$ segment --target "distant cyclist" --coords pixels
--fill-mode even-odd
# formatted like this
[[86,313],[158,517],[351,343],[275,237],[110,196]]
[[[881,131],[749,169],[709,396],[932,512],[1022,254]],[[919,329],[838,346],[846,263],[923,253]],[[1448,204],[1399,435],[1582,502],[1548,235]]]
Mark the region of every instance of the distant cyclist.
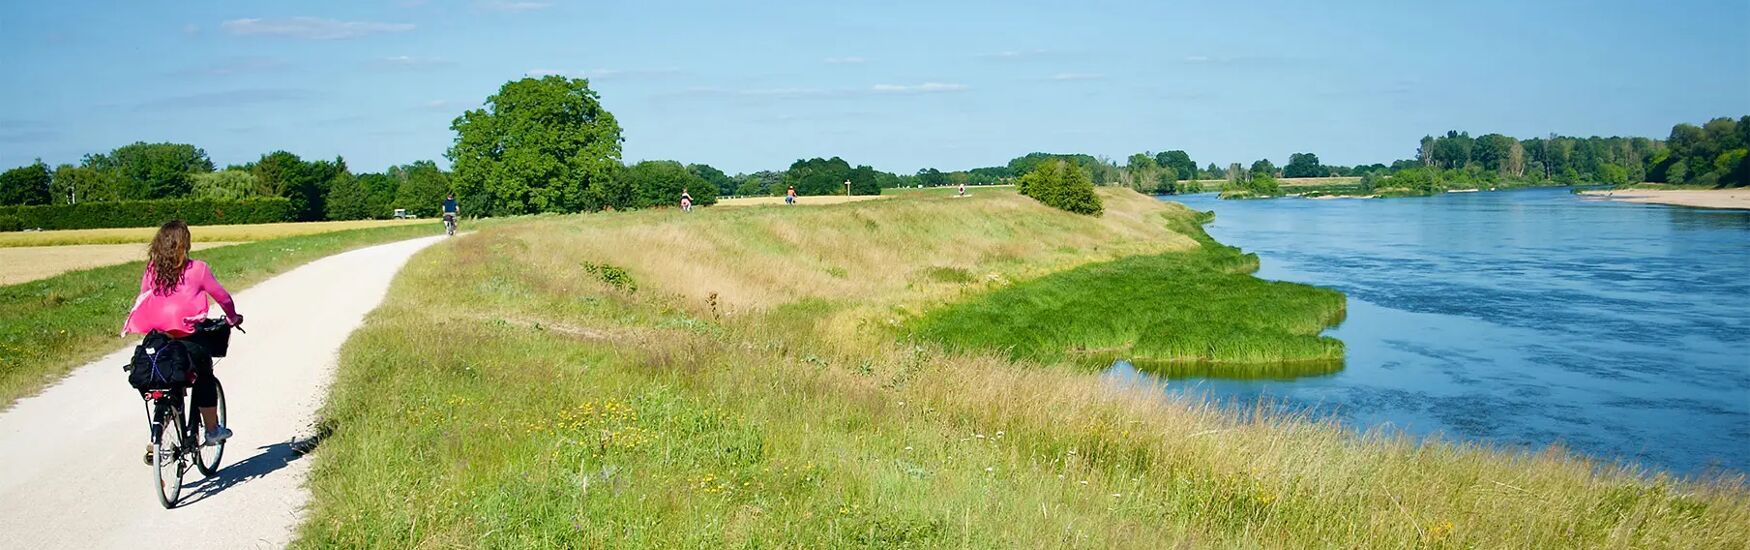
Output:
[[690,212],[692,207],[693,201],[686,189],[683,189],[680,202],[683,212]]
[[[140,292],[125,321],[123,334],[150,334],[156,332],[186,343],[196,332],[196,322],[207,317],[209,298],[220,305],[231,325],[240,326],[244,317],[237,313],[231,296],[215,278],[208,263],[188,258],[191,240],[189,226],[183,220],[173,220],[160,227],[148,249],[148,261],[140,285]],[[233,431],[221,425],[217,416],[217,395],[212,357],[198,345],[188,346],[197,375],[192,388],[193,404],[202,416],[202,425],[208,427],[204,445],[212,445],[230,438]],[[148,446],[146,460],[151,463],[151,450]]]
[[786,195],[785,200],[786,204],[790,205],[794,205],[797,200],[797,194],[794,186],[789,186]]
[[447,234],[453,235],[456,227],[456,219],[459,212],[459,208],[454,193],[449,193],[442,206],[443,219]]

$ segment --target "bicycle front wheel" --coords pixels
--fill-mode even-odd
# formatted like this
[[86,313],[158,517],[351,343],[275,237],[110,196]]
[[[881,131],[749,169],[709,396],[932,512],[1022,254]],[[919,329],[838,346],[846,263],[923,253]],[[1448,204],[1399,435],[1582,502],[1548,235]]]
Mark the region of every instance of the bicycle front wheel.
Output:
[[183,423],[180,408],[163,403],[156,405],[153,427],[153,448],[154,480],[160,502],[166,509],[173,508],[180,497],[184,468],[181,453],[183,442]]
[[[202,474],[209,477],[214,476],[219,469],[226,443],[222,441],[216,445],[208,446],[200,446],[196,454],[196,465]],[[228,424],[226,398],[222,384],[216,378],[213,382],[217,397],[217,416],[220,427]],[[211,428],[204,425],[204,417],[196,412],[194,421],[199,428],[193,432],[197,437]]]

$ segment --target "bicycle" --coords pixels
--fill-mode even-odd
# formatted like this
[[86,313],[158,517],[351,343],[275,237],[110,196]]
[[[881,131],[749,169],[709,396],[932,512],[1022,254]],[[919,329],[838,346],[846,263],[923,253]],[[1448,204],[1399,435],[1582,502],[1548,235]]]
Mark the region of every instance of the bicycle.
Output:
[[[189,387],[141,390],[144,407],[147,413],[154,478],[160,503],[166,509],[174,508],[181,496],[182,482],[191,465],[205,476],[212,477],[219,471],[226,443],[222,441],[214,445],[201,445],[200,436],[205,432],[201,415],[196,411],[190,415]],[[209,319],[198,324],[195,332],[222,332],[207,339],[221,341],[228,340],[229,329],[235,328],[218,319]],[[223,385],[215,378],[217,418],[221,427],[227,423],[227,406]],[[225,353],[221,346],[214,354],[215,361]],[[124,372],[132,368],[132,364],[123,367]]]
[[447,236],[452,236],[455,234],[456,226],[456,215],[453,213],[444,213],[443,220]]

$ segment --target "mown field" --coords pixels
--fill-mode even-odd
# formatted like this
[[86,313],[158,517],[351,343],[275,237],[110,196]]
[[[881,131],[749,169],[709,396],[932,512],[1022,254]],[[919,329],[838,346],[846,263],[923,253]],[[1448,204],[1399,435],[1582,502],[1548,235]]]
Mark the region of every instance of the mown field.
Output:
[[399,276],[387,300],[344,347],[309,485],[314,499],[298,547],[637,547],[664,548],[1206,547],[1740,547],[1750,508],[1742,479],[1683,481],[1590,462],[1558,450],[1525,455],[1376,433],[1359,435],[1332,424],[1270,413],[1246,414],[1165,398],[1156,388],[1118,387],[1079,364],[1016,358],[980,347],[960,350],[908,332],[908,327],[934,312],[1089,265],[1140,255],[1195,263],[1207,243],[1182,231],[1198,214],[1127,191],[1102,189],[1107,214],[1098,220],[1055,211],[1010,193],[980,193],[960,201],[926,196],[815,208],[705,209],[687,216],[671,210],[558,217],[493,227],[421,252]]
[[[68,271],[98,267],[143,259],[146,254],[146,243],[104,244],[10,247],[0,247],[0,286],[15,284],[45,278]],[[191,244],[191,249],[196,251],[234,244],[229,242],[200,242]]]
[[[135,341],[117,337],[123,320],[138,293],[144,262],[143,252],[134,259],[115,265],[73,271],[24,283],[0,286],[0,408],[55,382],[69,370]],[[210,262],[222,284],[235,291],[321,257],[364,246],[434,234],[440,231],[428,223],[321,232],[200,250],[190,256]],[[196,226],[191,231],[198,241],[209,228]]]

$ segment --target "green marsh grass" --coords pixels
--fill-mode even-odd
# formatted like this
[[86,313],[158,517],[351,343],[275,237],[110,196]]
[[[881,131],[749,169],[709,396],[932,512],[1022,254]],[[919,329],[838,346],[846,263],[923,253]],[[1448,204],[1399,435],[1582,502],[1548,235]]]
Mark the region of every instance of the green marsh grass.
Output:
[[[399,275],[386,301],[342,349],[337,381],[322,416],[331,433],[317,451],[309,484],[314,497],[296,547],[858,548],[1467,547],[1734,547],[1750,514],[1742,477],[1690,482],[1589,461],[1556,450],[1532,454],[1350,431],[1330,423],[1265,413],[1239,415],[1192,401],[1165,399],[1153,388],[1119,388],[1079,367],[904,343],[888,319],[1039,277],[1120,256],[1181,250],[1195,239],[1165,228],[1192,218],[1184,208],[1106,191],[1106,218],[1070,217],[1011,195],[959,200],[918,197],[812,209],[704,209],[686,217],[648,212],[563,217],[496,227],[425,250]],[[588,272],[583,263],[618,266],[639,286],[635,292]],[[979,276],[971,282],[935,282],[923,273],[942,266],[963,268]],[[848,276],[831,278],[822,267],[840,266]],[[979,258],[1006,259],[975,270]],[[699,267],[665,260],[679,254]]]
[[1202,245],[1192,250],[1130,257],[1076,268],[995,290],[927,313],[910,324],[912,335],[959,349],[999,350],[1012,358],[1051,362],[1075,355],[1126,358],[1141,366],[1166,363],[1197,363],[1212,366],[1209,371],[1245,377],[1252,365],[1306,362],[1327,365],[1342,361],[1342,342],[1318,334],[1343,320],[1345,297],[1334,290],[1262,280],[1250,275],[1259,267],[1257,257],[1216,243],[1192,223],[1173,224]]

